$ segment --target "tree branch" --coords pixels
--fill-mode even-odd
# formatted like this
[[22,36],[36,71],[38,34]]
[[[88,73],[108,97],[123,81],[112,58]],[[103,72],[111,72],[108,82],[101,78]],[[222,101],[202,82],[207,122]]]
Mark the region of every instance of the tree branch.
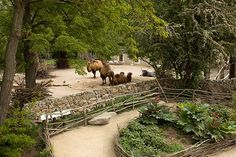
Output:
[[68,0],[58,0],[61,2],[69,4],[75,4],[75,2]]
[[32,25],[33,24],[36,17],[38,13],[39,9],[37,9],[34,14],[31,20]]
[[32,24],[32,29],[33,29],[38,26],[41,25],[46,24],[48,22],[44,20],[45,21],[41,21],[33,25]]
[[29,3],[31,4],[36,3],[41,1],[43,0],[36,0],[34,1],[30,1]]

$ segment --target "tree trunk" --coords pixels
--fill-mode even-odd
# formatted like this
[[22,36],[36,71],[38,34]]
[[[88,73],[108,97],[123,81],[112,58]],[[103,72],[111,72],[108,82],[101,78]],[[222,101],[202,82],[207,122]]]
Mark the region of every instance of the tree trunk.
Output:
[[26,51],[25,49],[24,53],[24,57],[26,65],[25,66],[25,74],[26,88],[34,88],[36,85],[36,77],[38,64],[37,62],[38,54],[35,52]]
[[24,60],[26,64],[25,65],[25,72],[26,88],[34,88],[36,85],[36,80],[37,66],[38,54],[35,52],[31,52],[30,49],[29,41],[28,39],[31,33],[31,21],[30,6],[30,2],[29,0],[25,0],[25,13],[24,15],[23,24],[26,30],[27,34],[25,34],[24,39],[24,44],[23,42],[24,50]]
[[15,73],[16,65],[16,54],[18,46],[18,43],[21,36],[21,31],[23,19],[24,11],[24,0],[13,0],[13,5],[14,3],[13,9],[13,13],[12,26],[6,50],[5,57],[5,64],[3,78],[0,95],[0,124],[3,124],[4,120],[6,117],[8,111],[8,107],[11,99],[11,94],[13,81]]
[[236,77],[236,58],[231,56],[229,62],[229,67],[230,65],[229,72],[229,79],[234,78]]
[[58,69],[65,69],[70,67],[69,64],[69,60],[66,52],[64,51],[59,51],[61,52],[57,52],[56,65]]

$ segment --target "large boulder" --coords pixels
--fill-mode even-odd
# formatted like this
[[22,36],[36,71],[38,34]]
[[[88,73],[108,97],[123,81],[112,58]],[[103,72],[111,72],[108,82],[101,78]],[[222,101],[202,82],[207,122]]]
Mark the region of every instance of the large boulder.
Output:
[[103,125],[108,124],[110,119],[112,119],[110,118],[116,115],[116,113],[114,112],[104,112],[104,113],[98,116],[91,119],[91,121],[90,119],[88,123],[91,125]]

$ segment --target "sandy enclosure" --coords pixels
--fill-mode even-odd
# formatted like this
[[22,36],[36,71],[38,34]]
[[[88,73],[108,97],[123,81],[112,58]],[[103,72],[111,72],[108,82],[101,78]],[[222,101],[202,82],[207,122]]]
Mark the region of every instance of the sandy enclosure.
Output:
[[[79,75],[75,73],[75,69],[66,69],[64,70],[54,70],[49,74],[55,77],[49,79],[53,80],[53,85],[60,85],[58,86],[52,86],[48,88],[52,93],[53,98],[54,97],[60,97],[81,92],[92,89],[97,89],[102,88],[105,86],[109,86],[108,84],[109,82],[107,77],[107,83],[106,85],[102,85],[102,79],[100,78],[100,74],[97,70],[96,74],[97,78],[93,78],[93,74],[92,72],[88,73],[88,71],[86,75]],[[152,71],[154,70],[150,67],[146,66],[132,65],[134,66],[128,65],[111,65],[112,70],[116,73],[124,72],[126,75],[128,72],[132,72],[132,82],[136,82],[142,80],[146,80],[155,79],[151,77],[146,77],[140,76],[142,73],[142,69]],[[48,79],[42,79],[45,80],[50,80]],[[43,80],[39,80],[37,81],[41,81]],[[61,85],[66,85],[64,86]]]

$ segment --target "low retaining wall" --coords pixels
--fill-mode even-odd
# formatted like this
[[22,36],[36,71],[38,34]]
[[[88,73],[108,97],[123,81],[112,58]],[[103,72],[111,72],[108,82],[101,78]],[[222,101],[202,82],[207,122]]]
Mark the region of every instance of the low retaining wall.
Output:
[[[40,101],[38,101],[32,104],[27,104],[26,107],[29,108],[34,115],[36,120],[39,120],[39,116],[46,113],[50,113],[63,110],[70,109],[78,109],[75,111],[79,113],[83,112],[83,107],[85,107],[88,112],[96,107],[102,107],[102,102],[97,106],[96,102],[113,98],[116,96],[141,92],[146,91],[158,86],[156,80],[149,80],[147,81],[142,81],[135,83],[121,84],[123,85],[105,87],[101,89],[97,89],[83,92],[76,94],[67,96],[60,98],[50,98]],[[230,80],[226,81],[205,81],[203,86],[199,88],[205,90],[204,93],[200,93],[201,97],[198,96],[198,93],[194,92],[196,98],[200,97],[203,101],[206,99],[208,103],[215,103],[219,101],[222,102],[222,100],[227,101],[231,101],[231,94],[232,90],[236,90],[236,80]],[[169,91],[166,87],[170,87],[174,86],[172,90],[179,90],[181,94],[175,93],[175,99],[177,94],[178,99],[182,94],[186,100],[186,95],[181,89],[175,89],[175,87],[178,81],[174,80],[159,80],[166,94],[168,99],[173,98],[168,95]],[[220,96],[223,92],[224,97]],[[193,98],[193,96],[190,96],[191,101]],[[221,93],[213,93],[217,91]],[[207,94],[206,91],[211,92]],[[188,90],[187,88],[182,90]],[[206,95],[205,98],[202,97]]]
[[[30,109],[30,110],[34,115],[37,120],[39,120],[39,116],[46,113],[50,113],[63,110],[70,109],[81,108],[81,111],[79,110],[76,112],[83,112],[83,109],[80,107],[85,107],[88,111],[95,107],[91,106],[91,104],[96,104],[96,102],[115,97],[116,96],[127,94],[140,92],[149,90],[157,86],[156,81],[154,80],[150,80],[146,81],[143,81],[135,83],[121,84],[123,85],[105,87],[102,89],[97,89],[76,94],[67,96],[60,98],[50,98],[40,101],[38,101],[32,104],[27,104],[26,107]],[[98,107],[100,106],[95,106]]]

